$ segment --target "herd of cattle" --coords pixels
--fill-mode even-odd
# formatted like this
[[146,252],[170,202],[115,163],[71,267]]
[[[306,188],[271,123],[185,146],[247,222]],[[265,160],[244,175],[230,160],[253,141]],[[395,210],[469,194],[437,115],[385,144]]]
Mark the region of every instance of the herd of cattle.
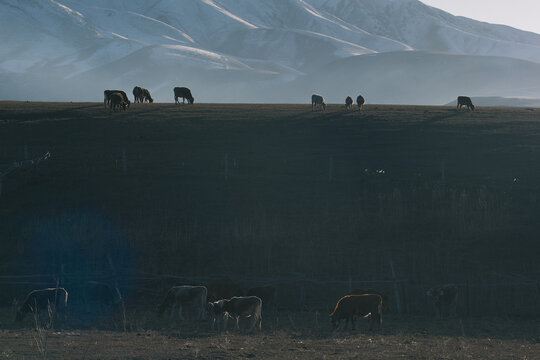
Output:
[[[156,311],[159,317],[169,308],[171,321],[177,314],[179,321],[195,321],[209,319],[212,330],[227,329],[228,320],[235,320],[236,329],[240,329],[240,318],[249,318],[251,324],[249,330],[252,331],[256,327],[261,329],[263,309],[268,314],[276,315],[276,287],[272,285],[256,287],[243,291],[238,287],[228,283],[224,284],[214,283],[207,286],[196,286],[188,285],[174,286],[169,289]],[[345,320],[345,330],[350,322],[354,331],[357,318],[370,318],[370,330],[376,324],[379,329],[382,324],[382,309],[388,309],[388,297],[373,289],[356,289],[341,297],[334,306],[334,310],[329,316],[334,329],[339,328],[341,321]],[[68,293],[65,288],[57,287],[30,291],[16,313],[16,321],[21,321],[29,313],[37,314],[41,311],[51,312],[63,320],[67,320],[68,308]],[[78,287],[76,291],[79,306],[83,304],[82,311],[88,311],[89,304],[94,307],[98,304],[114,311],[119,311],[119,305],[124,305],[122,296],[119,289],[102,282],[90,281]],[[426,293],[433,303],[437,318],[456,317],[458,289],[453,283],[428,289]]]
[[[125,91],[121,90],[104,90],[104,106],[109,108],[113,111],[121,110],[125,111],[129,108],[131,103]],[[174,94],[175,103],[179,104],[179,98],[182,98],[183,104],[187,100],[189,104],[194,104],[194,98],[189,88],[183,87],[175,87],[173,90]],[[153,103],[153,99],[150,94],[149,90],[138,86],[135,86],[133,90],[134,103],[142,103],[146,102]]]
[[[104,105],[109,107],[112,111],[121,110],[127,110],[130,106],[131,103],[124,91],[120,90],[104,90]],[[194,99],[189,88],[183,87],[175,87],[173,90],[174,94],[175,104],[179,104],[179,98],[182,98],[183,104],[187,99],[189,104],[194,104]],[[153,102],[153,100],[148,89],[135,86],[133,90],[134,102],[136,103]],[[326,109],[326,104],[322,95],[314,94],[311,96],[312,111],[320,110],[325,111]],[[472,103],[471,97],[463,96],[458,96],[457,101],[457,110],[461,110],[462,106],[467,106],[468,109],[474,111],[475,107]],[[363,96],[359,95],[356,100],[359,111],[364,109],[365,100]],[[353,100],[350,96],[347,96],[345,100],[345,108],[348,110],[352,110]]]

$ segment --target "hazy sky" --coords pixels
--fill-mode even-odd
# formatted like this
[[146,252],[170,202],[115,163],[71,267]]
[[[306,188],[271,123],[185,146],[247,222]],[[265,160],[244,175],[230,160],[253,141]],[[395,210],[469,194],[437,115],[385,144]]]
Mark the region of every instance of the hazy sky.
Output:
[[420,0],[426,4],[436,7],[453,14],[467,17],[486,22],[507,25],[524,30],[536,32],[540,34],[540,0]]

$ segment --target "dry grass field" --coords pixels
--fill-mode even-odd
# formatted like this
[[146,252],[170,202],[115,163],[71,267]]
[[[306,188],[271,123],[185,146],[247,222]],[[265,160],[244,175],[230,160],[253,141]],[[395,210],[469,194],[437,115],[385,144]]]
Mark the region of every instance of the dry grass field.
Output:
[[[296,313],[280,313],[279,318],[263,323],[263,330],[249,333],[244,330],[232,330],[225,332],[209,331],[209,323],[175,323],[165,319],[160,321],[145,319],[139,313],[138,327],[125,332],[97,327],[81,329],[50,330],[46,335],[48,339],[45,357],[51,359],[245,359],[251,358],[270,359],[471,359],[537,359],[540,355],[540,332],[538,321],[519,319],[456,319],[436,320],[432,318],[411,316],[403,318],[390,316],[385,319],[382,330],[368,331],[367,321],[360,321],[356,331],[348,330],[332,331],[326,315],[308,312]],[[44,357],[36,345],[37,331],[31,327],[14,327],[0,329],[0,359],[28,359]]]
[[[540,109],[525,108],[478,108],[476,112],[458,111],[451,107],[384,105],[367,105],[365,111],[345,112],[344,105],[330,104],[325,112],[311,112],[311,105],[255,104],[133,104],[127,112],[112,113],[100,103],[0,102],[0,171],[14,170],[2,178],[0,200],[0,359],[42,358],[35,341],[39,333],[30,319],[15,325],[9,305],[30,289],[54,285],[64,275],[67,290],[79,279],[118,277],[127,302],[127,331],[108,318],[97,324],[78,323],[75,315],[63,330],[40,333],[48,336],[47,359],[232,359],[243,358],[308,359],[540,359],[540,268],[539,264],[540,168]],[[264,319],[262,333],[210,332],[208,323],[181,324],[155,319],[153,309],[175,278],[148,281],[170,274],[198,278],[223,275],[247,285],[265,282],[282,283],[278,319]],[[396,298],[390,296],[391,314],[384,316],[383,330],[370,332],[363,323],[357,331],[332,332],[327,316],[335,301],[347,290],[347,280],[394,294],[393,279],[399,278],[403,315],[396,315]],[[460,285],[459,319],[435,320],[425,296],[426,287],[451,281]],[[38,163],[12,164],[49,153],[51,157]],[[117,272],[111,270],[108,259],[112,259]]]

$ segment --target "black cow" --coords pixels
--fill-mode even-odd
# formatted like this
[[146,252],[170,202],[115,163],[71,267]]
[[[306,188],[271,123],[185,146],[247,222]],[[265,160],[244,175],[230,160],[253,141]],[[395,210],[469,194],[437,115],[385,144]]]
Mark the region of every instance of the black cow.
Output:
[[359,95],[356,100],[357,102],[357,103],[359,110],[362,110],[364,108],[365,100],[363,96],[361,95]]
[[435,309],[436,314],[437,318],[450,317],[457,317],[457,311],[458,289],[456,285],[452,284],[445,284],[445,285],[433,287],[429,289],[426,293],[427,296],[430,297]]
[[376,290],[368,288],[369,289],[362,289],[358,288],[353,290],[347,295],[358,295],[375,294],[381,296],[383,302],[382,304],[385,311],[388,309],[388,303],[389,305],[388,297],[385,295]]
[[113,310],[121,306],[123,303],[122,295],[118,289],[106,283],[97,281],[88,281],[72,291],[73,296],[84,308],[85,312],[106,312],[108,309]]
[[457,110],[461,110],[462,106],[466,105],[468,109],[473,111],[475,110],[475,106],[474,106],[470,97],[464,96],[458,96],[457,101]]
[[175,104],[179,104],[179,100],[180,96],[183,100],[184,104],[186,99],[187,99],[189,104],[193,104],[194,102],[194,98],[189,88],[183,87],[176,87],[175,86],[174,91]]
[[350,96],[346,96],[348,97],[345,100],[345,105],[347,110],[350,110],[352,106],[353,102],[353,100]]
[[332,314],[330,316],[334,330],[338,328],[342,319],[346,320],[345,329],[347,328],[349,321],[352,323],[352,329],[355,330],[356,317],[365,317],[369,315],[371,316],[371,323],[370,328],[371,330],[376,322],[380,328],[382,324],[382,299],[381,295],[371,294],[365,295],[347,295],[341,298],[337,303]]

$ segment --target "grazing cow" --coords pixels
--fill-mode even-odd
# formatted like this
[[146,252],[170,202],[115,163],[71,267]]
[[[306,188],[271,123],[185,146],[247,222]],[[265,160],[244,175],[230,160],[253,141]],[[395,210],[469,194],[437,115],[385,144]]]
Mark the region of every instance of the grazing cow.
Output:
[[186,99],[187,99],[189,104],[193,104],[194,102],[194,98],[189,88],[183,87],[175,87],[174,89],[174,93],[175,103],[178,104],[179,102],[178,98],[179,100],[180,96],[183,100],[184,104]]
[[112,111],[116,111],[118,109],[126,110],[127,105],[122,96],[120,93],[111,93],[109,97],[109,104],[110,108]]
[[152,98],[148,89],[142,88],[142,101],[140,102],[148,101],[149,103],[153,103],[153,98]]
[[350,96],[346,96],[348,97],[345,100],[345,105],[347,110],[350,110],[352,106],[353,102],[353,100]]
[[167,307],[171,307],[171,319],[173,318],[175,309],[176,306],[178,309],[179,320],[183,320],[182,313],[183,308],[193,308],[193,313],[197,315],[197,319],[205,319],[205,311],[207,300],[207,288],[204,286],[186,286],[174,286],[167,292],[166,296],[158,310],[159,315],[161,315]]
[[433,287],[428,290],[426,294],[431,300],[434,306],[437,318],[442,318],[443,316],[452,317],[457,317],[457,311],[458,290],[457,286],[453,284],[445,284],[445,285]]
[[77,290],[71,291],[76,295],[73,297],[78,298],[79,302],[83,305],[86,312],[91,312],[91,308],[96,309],[93,311],[104,311],[108,308],[113,309],[122,305],[123,301],[122,296],[118,288],[113,287],[106,283],[97,281],[87,281],[80,286]]
[[134,99],[134,103],[144,102],[143,101],[142,92],[142,88],[138,86],[135,86],[133,90]]
[[375,294],[367,294],[365,295],[347,295],[339,299],[332,314],[330,314],[332,324],[334,329],[338,328],[342,319],[346,319],[345,328],[346,329],[350,320],[352,323],[352,329],[355,330],[355,321],[358,316],[365,317],[371,314],[371,322],[370,329],[372,329],[375,322],[377,322],[380,329],[382,322],[382,296]]
[[264,312],[269,311],[273,313],[275,312],[276,302],[276,287],[272,285],[263,285],[265,286],[254,287],[247,290],[246,296],[254,296],[258,297],[262,300]]
[[44,310],[48,312],[49,306],[53,312],[53,313],[62,314],[65,320],[68,298],[68,292],[63,288],[45,288],[47,289],[33,290],[27,295],[23,303],[16,313],[16,321],[21,321],[27,313],[32,312],[37,313]]
[[255,296],[247,296],[243,297],[233,297],[229,299],[223,299],[216,309],[216,311],[220,311],[224,316],[224,329],[227,330],[227,322],[229,317],[236,319],[236,329],[239,329],[239,318],[242,317],[251,318],[252,320],[250,331],[252,331],[256,325],[261,329],[262,323],[262,300]]
[[359,110],[362,110],[364,108],[365,100],[363,96],[361,95],[359,95],[356,100]]
[[311,100],[312,98],[312,111],[314,111],[318,108],[323,110],[323,112],[326,108],[326,105],[324,101],[324,99],[321,95],[313,94]]
[[462,106],[466,105],[468,109],[473,111],[475,110],[475,106],[472,103],[472,101],[470,97],[464,96],[458,96],[457,101],[457,109],[458,111],[461,110]]
[[224,313],[223,308],[225,300],[222,299],[217,301],[207,303],[206,311],[210,318],[211,324],[211,329],[214,330],[217,323],[217,330],[220,330],[222,324],[224,319],[229,314]]
[[121,94],[123,100],[127,107],[128,109],[130,105],[130,102],[125,92],[121,90],[105,90],[104,93],[104,103],[105,107],[110,106],[110,98],[112,94],[117,93]]
[[208,297],[209,301],[216,301],[222,299],[231,298],[235,296],[240,296],[244,294],[244,290],[237,284],[229,280],[225,280],[223,281],[214,281],[206,285],[208,290]]
[[381,296],[383,309],[387,310],[388,308],[388,297],[385,295],[373,289],[360,289],[358,288],[353,290],[347,295],[360,295],[373,294]]

